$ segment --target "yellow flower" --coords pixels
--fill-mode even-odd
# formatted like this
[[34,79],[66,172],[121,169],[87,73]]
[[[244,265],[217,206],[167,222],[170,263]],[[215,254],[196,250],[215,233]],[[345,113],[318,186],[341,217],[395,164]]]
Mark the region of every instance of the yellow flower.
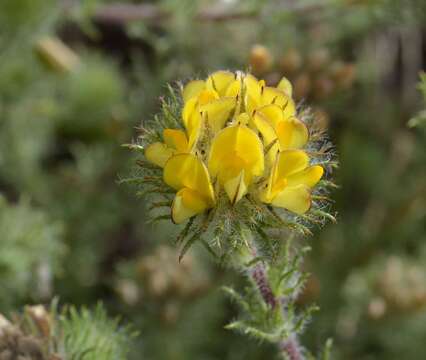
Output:
[[[291,97],[292,93],[292,86],[288,79],[283,77],[276,88],[266,86],[263,80],[260,81],[250,74],[248,74],[228,85],[227,95],[232,96],[236,96],[240,94],[244,94],[244,104],[245,112],[250,117],[245,119],[246,124],[260,132],[264,142],[265,147],[272,146],[268,151],[268,162],[272,164],[278,151],[294,148],[301,148],[305,146],[308,140],[309,134],[306,125],[296,117],[296,109],[295,104]],[[271,145],[274,141],[277,144]]]
[[183,97],[184,103],[186,103],[191,99],[198,96],[204,91],[211,91],[215,93],[219,97],[225,96],[226,91],[228,87],[235,79],[234,73],[227,71],[217,71],[209,76],[206,81],[201,80],[197,80],[191,81],[185,86],[182,93]]
[[223,71],[217,71],[204,80],[195,80],[190,82],[183,88],[182,95],[184,103],[182,111],[182,124],[186,130],[172,129],[163,129],[163,142],[154,142],[146,147],[145,156],[148,161],[163,168],[163,181],[177,191],[171,208],[172,218],[175,223],[180,223],[215,206],[217,197],[222,195],[219,191],[215,194],[214,189],[218,190],[222,188],[232,206],[250,192],[257,201],[284,208],[298,214],[302,214],[309,210],[311,202],[311,190],[323,175],[323,168],[317,165],[309,166],[309,157],[302,149],[308,141],[308,130],[305,124],[297,118],[296,107],[291,97],[293,88],[286,78],[282,79],[277,87],[268,87],[263,80],[257,80],[253,75]]
[[320,165],[309,166],[309,160],[308,156],[304,151],[298,150],[287,150],[278,154],[276,161],[273,167],[268,180],[261,191],[260,196],[263,202],[287,209],[298,214],[302,214],[309,210],[311,203],[310,191],[316,185],[323,175],[323,169]]
[[236,97],[225,96],[225,91],[229,85],[235,78],[233,73],[225,71],[218,71],[209,76],[206,81],[196,80],[190,82],[184,87],[182,95],[184,102],[184,107],[182,113],[183,122],[188,132],[189,136],[197,137],[202,129],[204,123],[208,124],[209,128],[215,133],[223,128],[232,111],[235,107],[236,101]]
[[263,147],[261,142],[255,132],[244,125],[235,125],[226,128],[219,132],[214,139],[211,146],[208,164],[209,170],[213,177],[218,177],[219,182],[224,188],[232,204],[236,203],[247,193],[248,189],[254,178],[263,174],[264,168],[264,162]]
[[179,153],[186,153],[191,151],[191,145],[188,141],[186,134],[182,130],[172,129],[164,129],[163,133],[164,143],[156,142],[148,146],[145,150],[145,156],[148,161],[161,167],[164,167],[168,159],[173,155]]
[[247,90],[246,103],[247,111],[253,115],[255,124],[264,137],[270,138],[272,129],[275,134],[275,139],[279,140],[280,149],[283,150],[291,148],[301,148],[308,142],[308,131],[305,124],[296,117],[296,109],[295,104],[291,97],[292,91],[291,85],[286,78],[282,78],[277,88],[264,86],[264,82],[256,80],[253,76],[248,76],[246,83]]
[[178,154],[172,156],[166,163],[164,167],[163,178],[165,183],[176,190],[178,190],[172,205],[172,220],[176,223],[180,223],[195,215],[203,212],[209,208],[213,207],[215,203],[215,197],[209,174],[203,162],[193,154]]
[[253,118],[253,122],[263,139],[265,147],[271,146],[268,152],[268,159],[270,163],[274,162],[278,152],[283,150],[303,148],[308,141],[309,136],[307,126],[293,115],[288,115],[277,105],[271,104],[269,105],[265,105],[254,111]]

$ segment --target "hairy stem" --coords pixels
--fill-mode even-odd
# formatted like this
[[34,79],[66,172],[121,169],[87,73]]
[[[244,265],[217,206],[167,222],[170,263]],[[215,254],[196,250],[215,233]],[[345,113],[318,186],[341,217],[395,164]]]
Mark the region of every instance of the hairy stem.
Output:
[[[278,300],[273,293],[268,280],[266,270],[262,263],[258,262],[253,267],[249,269],[249,274],[253,280],[256,284],[261,295],[266,304],[267,304],[273,309],[279,304],[283,303],[283,299]],[[302,352],[302,349],[298,341],[296,334],[291,334],[288,338],[278,343],[278,346],[282,354],[286,356],[289,360],[304,360],[305,358]]]
[[256,263],[249,271],[250,275],[256,284],[261,295],[266,304],[268,304],[271,308],[275,308],[277,304],[277,300],[274,295],[271,288],[270,288],[265,269],[262,263]]
[[288,339],[281,341],[278,345],[283,355],[285,354],[289,360],[304,360],[304,356],[303,356],[301,347],[296,336],[297,335],[291,335]]

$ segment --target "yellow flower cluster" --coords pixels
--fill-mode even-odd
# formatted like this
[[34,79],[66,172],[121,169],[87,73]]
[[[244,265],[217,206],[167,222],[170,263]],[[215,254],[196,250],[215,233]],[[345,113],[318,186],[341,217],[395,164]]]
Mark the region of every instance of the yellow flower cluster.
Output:
[[292,96],[292,86],[286,78],[282,79],[277,87],[268,87],[263,80],[257,80],[253,75],[237,72],[219,71],[210,75],[205,81],[201,80],[190,81],[182,90],[183,101],[182,120],[184,129],[164,129],[163,134],[163,142],[157,142],[149,145],[145,150],[147,160],[163,168],[163,178],[165,183],[177,190],[172,206],[172,218],[174,222],[180,223],[215,206],[218,195],[223,188],[232,205],[236,203],[249,193],[264,203],[283,208],[298,214],[302,214],[309,210],[311,203],[311,190],[322,177],[323,169],[320,165],[310,166],[310,160],[306,152],[302,150],[308,141],[309,133],[305,124],[297,118],[296,108]]

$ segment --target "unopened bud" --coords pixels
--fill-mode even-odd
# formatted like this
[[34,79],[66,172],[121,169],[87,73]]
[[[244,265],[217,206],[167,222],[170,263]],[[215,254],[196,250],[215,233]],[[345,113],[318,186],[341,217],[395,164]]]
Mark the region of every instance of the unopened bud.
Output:
[[266,73],[271,67],[273,62],[273,58],[271,53],[268,48],[262,45],[257,44],[252,47],[250,54],[250,58],[249,62],[253,72],[258,75]]
[[294,81],[293,89],[295,99],[300,100],[308,97],[310,94],[312,87],[311,79],[308,73],[301,73]]
[[279,66],[284,75],[291,75],[298,71],[301,67],[303,61],[300,52],[296,49],[289,49],[281,58],[279,62]]
[[325,68],[329,63],[330,59],[330,55],[327,49],[325,48],[320,48],[313,51],[308,55],[307,64],[309,71],[316,72],[317,72]]
[[342,65],[336,69],[335,70],[333,74],[334,79],[336,82],[337,86],[344,89],[348,89],[352,86],[356,76],[356,72],[355,65],[353,64],[348,63],[344,64],[340,64]]
[[334,83],[329,77],[325,76],[322,76],[315,79],[313,89],[313,95],[316,100],[323,100],[330,96],[334,90],[335,86]]

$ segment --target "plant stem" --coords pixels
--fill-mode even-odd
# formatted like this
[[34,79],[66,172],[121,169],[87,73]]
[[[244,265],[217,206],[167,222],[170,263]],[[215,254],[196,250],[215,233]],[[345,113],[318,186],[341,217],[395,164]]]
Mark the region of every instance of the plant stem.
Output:
[[277,300],[274,295],[271,288],[270,288],[265,269],[263,264],[259,262],[252,267],[249,271],[250,275],[256,284],[261,295],[266,304],[268,304],[273,310],[277,304]]
[[[249,274],[253,280],[256,284],[261,295],[266,304],[268,304],[273,310],[278,304],[285,303],[284,299],[280,299],[280,301],[276,298],[269,284],[265,267],[261,262],[257,262],[253,267],[249,269]],[[296,334],[291,334],[288,338],[278,343],[278,346],[282,354],[287,356],[288,360],[304,360],[305,358],[302,353],[302,349],[298,341]]]
[[282,353],[286,355],[289,360],[304,360],[304,357],[302,353],[301,347],[296,336],[297,335],[292,334],[288,339],[281,341],[278,345]]

